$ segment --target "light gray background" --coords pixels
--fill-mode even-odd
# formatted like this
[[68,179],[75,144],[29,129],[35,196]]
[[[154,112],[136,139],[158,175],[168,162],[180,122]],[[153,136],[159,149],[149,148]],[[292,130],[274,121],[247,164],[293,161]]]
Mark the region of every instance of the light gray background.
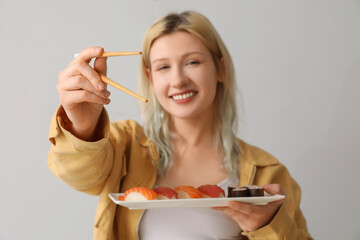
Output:
[[[144,32],[156,19],[170,11],[195,10],[202,12],[213,22],[231,52],[236,68],[238,85],[242,96],[239,100],[243,107],[239,136],[249,142],[269,151],[288,167],[292,175],[302,187],[303,194],[301,207],[308,223],[309,230],[316,239],[360,239],[359,218],[360,214],[359,199],[359,139],[360,39],[360,0],[310,0],[300,1],[278,0],[226,1],[192,0],[170,1],[160,0],[138,1],[90,1],[2,0],[0,4],[0,61],[1,87],[0,102],[1,106],[0,213],[0,239],[91,239],[97,198],[73,190],[52,175],[47,166],[47,154],[50,144],[47,139],[49,121],[59,102],[56,88],[58,73],[73,59],[73,54],[88,46],[99,45],[110,51],[139,51]],[[139,57],[110,58],[108,76],[131,89],[136,91],[137,65]],[[112,93],[112,103],[108,108],[112,120],[129,118],[139,120],[139,112],[135,99],[109,86]]]

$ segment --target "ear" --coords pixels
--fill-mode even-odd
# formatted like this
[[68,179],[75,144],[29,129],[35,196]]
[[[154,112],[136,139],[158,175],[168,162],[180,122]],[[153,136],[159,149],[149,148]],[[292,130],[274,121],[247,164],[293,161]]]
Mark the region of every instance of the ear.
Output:
[[147,78],[149,82],[150,84],[151,82],[151,70],[148,68],[146,68],[145,73]]

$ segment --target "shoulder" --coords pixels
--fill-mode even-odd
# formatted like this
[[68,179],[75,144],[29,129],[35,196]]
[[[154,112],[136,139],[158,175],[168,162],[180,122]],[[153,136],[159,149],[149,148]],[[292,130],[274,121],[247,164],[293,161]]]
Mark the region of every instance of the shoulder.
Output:
[[249,144],[244,141],[240,139],[238,139],[238,140],[241,150],[240,160],[246,161],[250,162],[256,166],[263,166],[278,165],[279,163],[278,159],[266,151],[256,146]]

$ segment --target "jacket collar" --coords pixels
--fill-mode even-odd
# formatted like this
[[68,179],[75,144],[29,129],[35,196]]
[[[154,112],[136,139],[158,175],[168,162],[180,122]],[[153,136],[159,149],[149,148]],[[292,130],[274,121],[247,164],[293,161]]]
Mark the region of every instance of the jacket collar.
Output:
[[238,173],[240,185],[253,185],[254,180],[256,175],[257,168],[262,167],[270,166],[278,164],[278,160],[274,157],[268,153],[261,149],[246,143],[238,138],[238,141],[241,149],[241,153],[238,160]]
[[159,153],[154,143],[148,138],[146,136],[144,132],[143,132],[139,134],[136,141],[141,147],[146,148],[149,155],[154,164],[157,165],[160,157]]
[[257,167],[264,167],[278,164],[279,163],[277,159],[273,156],[267,152],[259,148],[249,144],[239,139],[238,138],[238,142],[241,148],[241,154],[239,157],[239,165],[243,162],[248,162]]

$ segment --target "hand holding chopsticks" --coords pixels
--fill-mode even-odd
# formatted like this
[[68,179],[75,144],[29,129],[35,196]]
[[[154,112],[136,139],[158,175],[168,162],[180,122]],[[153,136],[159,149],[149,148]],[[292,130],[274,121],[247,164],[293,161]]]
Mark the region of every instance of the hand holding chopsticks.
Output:
[[[127,89],[121,85],[113,81],[105,76],[106,75],[100,74],[102,81],[132,96],[137,98],[142,101],[147,102],[148,102],[148,100],[131,91]],[[142,53],[140,52],[104,52],[102,55],[102,57],[109,57],[120,56],[139,55]]]
[[[101,74],[100,76],[103,82],[104,82],[126,93],[144,102],[148,102],[148,100],[142,97],[126,88],[110,79],[105,76],[106,75]],[[137,55],[141,55],[141,52],[104,52],[102,55],[102,57],[107,57],[124,56]],[[78,55],[79,54],[75,54],[74,57],[77,57]]]

